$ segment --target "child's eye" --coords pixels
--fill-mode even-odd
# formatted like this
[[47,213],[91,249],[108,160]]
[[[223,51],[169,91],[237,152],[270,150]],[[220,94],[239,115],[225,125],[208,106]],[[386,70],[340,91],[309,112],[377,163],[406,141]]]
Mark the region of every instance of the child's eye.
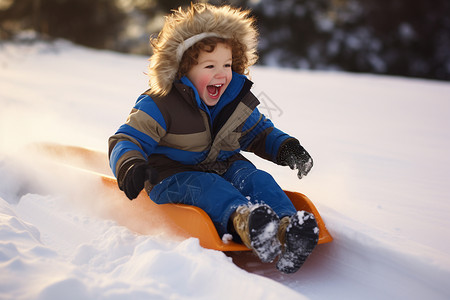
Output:
[[210,69],[214,68],[214,65],[209,65],[205,66],[205,68]]
[[233,65],[229,64],[225,64],[226,69],[227,68],[229,68]]

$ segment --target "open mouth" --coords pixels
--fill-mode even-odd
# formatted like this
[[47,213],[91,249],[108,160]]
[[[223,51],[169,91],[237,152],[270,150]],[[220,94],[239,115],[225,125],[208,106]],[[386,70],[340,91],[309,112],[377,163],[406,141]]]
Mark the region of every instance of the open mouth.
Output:
[[221,89],[223,85],[224,84],[217,84],[215,85],[208,85],[207,88],[208,92],[210,96],[210,97],[215,98],[220,94]]

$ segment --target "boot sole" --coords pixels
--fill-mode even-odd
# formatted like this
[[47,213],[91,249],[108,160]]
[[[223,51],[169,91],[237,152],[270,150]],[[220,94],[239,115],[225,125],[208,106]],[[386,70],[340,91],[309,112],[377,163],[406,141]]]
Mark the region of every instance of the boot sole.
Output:
[[272,262],[281,252],[281,245],[277,237],[277,233],[279,224],[279,218],[269,206],[265,205],[260,205],[252,210],[249,217],[249,234],[252,248],[262,262]]
[[303,215],[302,212],[298,212],[296,216],[291,219],[291,223],[286,232],[286,240],[284,250],[276,266],[279,271],[288,274],[297,272],[314,249],[317,244],[319,236],[318,227],[317,223],[312,214]]

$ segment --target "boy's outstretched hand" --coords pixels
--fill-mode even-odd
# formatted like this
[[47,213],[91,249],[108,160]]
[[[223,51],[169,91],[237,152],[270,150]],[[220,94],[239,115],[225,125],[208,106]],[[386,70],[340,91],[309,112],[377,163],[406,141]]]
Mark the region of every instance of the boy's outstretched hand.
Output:
[[302,147],[297,139],[292,139],[288,141],[280,148],[278,156],[278,163],[281,165],[288,165],[292,169],[298,169],[298,173],[297,175],[299,179],[307,175],[313,166],[313,160],[307,151]]
[[144,187],[146,181],[148,180],[152,184],[156,184],[157,178],[157,174],[156,170],[148,165],[146,161],[136,160],[125,164],[122,168],[125,171],[118,175],[118,183],[119,187],[126,195],[131,201],[136,198]]

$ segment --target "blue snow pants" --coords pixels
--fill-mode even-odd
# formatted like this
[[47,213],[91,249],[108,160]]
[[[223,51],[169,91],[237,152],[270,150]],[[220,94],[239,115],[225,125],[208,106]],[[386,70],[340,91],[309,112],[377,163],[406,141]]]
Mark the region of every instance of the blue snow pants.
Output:
[[238,206],[243,205],[262,203],[269,205],[280,218],[292,215],[296,213],[296,209],[281,188],[270,174],[264,171],[257,169],[253,164],[248,161],[241,160],[235,162],[231,166],[222,176],[212,173],[191,171],[178,173],[167,178],[155,186],[154,186],[149,195],[156,204],[177,203],[186,204],[196,206],[204,210],[211,218],[220,236],[228,232],[227,228],[229,219]]

